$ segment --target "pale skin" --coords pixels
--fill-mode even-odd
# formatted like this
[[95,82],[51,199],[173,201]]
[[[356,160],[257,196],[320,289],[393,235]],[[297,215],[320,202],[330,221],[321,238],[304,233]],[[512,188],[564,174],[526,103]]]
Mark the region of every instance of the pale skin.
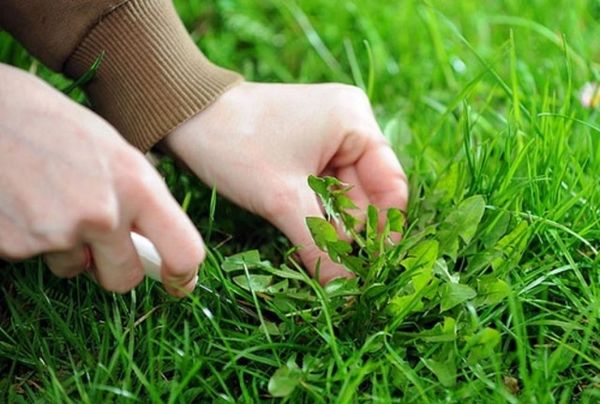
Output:
[[170,194],[162,179],[140,152],[125,142],[115,129],[97,115],[73,102],[34,76],[0,64],[0,215],[0,257],[16,261],[43,253],[50,270],[60,277],[72,277],[84,271],[84,246],[89,246],[95,262],[94,277],[107,290],[124,293],[136,286],[144,277],[141,263],[133,247],[129,232],[134,229],[152,240],[162,257],[161,277],[169,291],[177,296],[193,290],[198,266],[205,256],[202,241],[193,225]]
[[[51,270],[60,277],[74,276],[84,270],[84,245],[91,245],[96,266],[95,279],[108,290],[124,292],[136,286],[144,276],[128,234],[131,229],[142,233],[155,244],[163,260],[161,277],[170,293],[180,296],[193,289],[198,266],[205,256],[200,236],[172,198],[155,170],[103,120],[25,73],[0,65],[0,154],[10,157],[0,159],[0,183],[6,192],[0,195],[0,229],[11,229],[0,233],[0,256],[16,260],[43,253]],[[405,209],[408,197],[407,181],[400,164],[379,129],[366,96],[357,88],[338,84],[316,85],[296,85],[241,83],[227,91],[213,105],[181,125],[164,139],[161,145],[185,164],[206,183],[240,206],[269,220],[299,247],[299,256],[306,269],[314,276],[316,265],[320,265],[319,281],[325,283],[333,278],[351,276],[344,268],[332,262],[313,244],[305,223],[306,216],[323,216],[318,200],[307,184],[308,175],[332,175],[353,186],[350,195],[361,209],[372,204],[383,210],[392,207]]]
[[309,175],[331,175],[352,186],[349,195],[363,212],[369,203],[383,210],[392,207],[406,209],[408,194],[407,180],[399,162],[380,130],[367,97],[363,91],[355,87],[338,84],[302,85],[243,83],[225,93],[216,103],[175,130],[164,142],[165,146],[192,169],[205,183],[216,187],[219,192],[239,205],[267,219],[282,231],[299,249],[299,256],[309,272],[314,275],[315,268],[320,260],[320,281],[324,283],[336,277],[351,275],[344,269],[335,264],[313,244],[304,219],[310,216],[324,217],[319,201],[306,182]]

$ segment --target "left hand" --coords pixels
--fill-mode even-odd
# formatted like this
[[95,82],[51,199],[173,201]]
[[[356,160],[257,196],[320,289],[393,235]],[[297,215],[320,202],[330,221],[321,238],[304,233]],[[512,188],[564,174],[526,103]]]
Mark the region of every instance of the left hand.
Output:
[[277,227],[296,245],[300,246],[299,255],[309,272],[314,275],[317,262],[320,258],[320,282],[325,283],[336,277],[351,276],[343,267],[332,262],[313,242],[305,222],[307,216],[323,217],[320,203],[306,182],[309,175],[331,175],[354,187],[348,194],[362,210],[370,203],[381,209],[394,207],[406,210],[408,195],[407,179],[398,160],[383,135],[376,121],[368,99],[362,90],[355,87],[337,84],[301,85],[246,83],[240,84],[226,92],[211,106],[174,130],[164,141],[164,145],[195,172],[206,183],[237,204],[267,219]]

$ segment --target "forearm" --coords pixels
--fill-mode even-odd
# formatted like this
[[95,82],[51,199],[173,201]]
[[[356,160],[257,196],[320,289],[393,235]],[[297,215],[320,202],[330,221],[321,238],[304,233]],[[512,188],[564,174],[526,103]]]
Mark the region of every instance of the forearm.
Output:
[[211,64],[197,48],[187,33],[169,0],[118,0],[88,1],[2,0],[0,23],[28,48],[36,56],[51,67],[63,71],[72,78],[78,78],[89,68],[100,54],[104,53],[104,57],[93,79],[85,88],[95,110],[112,124],[133,144],[145,152],[175,128],[210,105],[225,90],[241,80],[240,76]]
[[66,60],[75,50],[83,38],[101,19],[127,0],[79,0],[75,1],[63,0],[54,1],[42,0],[0,0],[0,26],[7,30],[35,56],[54,70],[61,71]]

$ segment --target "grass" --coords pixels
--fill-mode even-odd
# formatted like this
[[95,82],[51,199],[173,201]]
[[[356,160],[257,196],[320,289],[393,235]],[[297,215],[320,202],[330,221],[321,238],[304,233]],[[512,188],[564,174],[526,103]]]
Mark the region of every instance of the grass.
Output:
[[[541,402],[600,402],[600,110],[583,109],[578,100],[578,89],[587,81],[600,80],[600,2],[579,0],[425,1],[410,0],[330,2],[321,0],[285,1],[220,0],[212,2],[175,2],[184,21],[207,54],[218,63],[239,70],[250,80],[298,82],[337,81],[362,85],[371,97],[379,120],[410,176],[412,196],[405,239],[396,247],[384,248],[377,233],[354,234],[363,244],[340,257],[366,273],[356,282],[339,282],[322,289],[291,260],[291,245],[273,228],[223,200],[165,160],[160,166],[171,188],[207,239],[210,251],[201,272],[201,286],[191,298],[177,302],[150,279],[125,296],[105,293],[84,276],[70,281],[55,279],[37,258],[21,264],[2,264],[0,315],[0,400],[9,402],[52,401],[252,402],[281,396],[292,402],[414,401]],[[37,64],[5,34],[0,34],[0,61],[32,70],[62,90],[71,83]],[[335,207],[342,196],[326,186],[320,188],[323,198]],[[78,89],[71,97],[84,101]]]

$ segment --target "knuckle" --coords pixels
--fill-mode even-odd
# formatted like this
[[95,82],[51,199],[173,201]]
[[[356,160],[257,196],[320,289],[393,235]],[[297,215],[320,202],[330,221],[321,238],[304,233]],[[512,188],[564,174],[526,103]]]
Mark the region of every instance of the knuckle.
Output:
[[331,115],[333,120],[337,126],[347,132],[353,131],[360,132],[369,135],[374,131],[375,121],[374,117],[368,96],[361,88],[353,86],[339,84],[332,93],[334,94]]
[[5,247],[0,247],[0,256],[7,260],[12,261],[20,261],[28,258],[34,254],[29,254],[29,251],[20,248],[16,248],[8,246],[3,246]]
[[356,86],[344,84],[336,84],[336,91],[341,100],[346,103],[349,102],[357,101],[361,102],[368,101],[368,97],[365,91],[361,88]]
[[96,201],[92,210],[81,217],[79,225],[75,228],[80,228],[89,229],[101,233],[109,233],[115,231],[118,227],[120,223],[118,204],[114,196],[103,201]]
[[154,207],[163,203],[158,196],[168,192],[164,183],[160,178],[160,176],[149,167],[145,167],[144,169],[133,171],[125,175],[126,177],[118,186],[119,194],[122,198],[135,206],[142,204],[148,207]]
[[50,247],[43,249],[48,251],[53,250],[58,250],[60,251],[69,250],[77,245],[78,236],[77,238],[76,226],[68,226],[63,230],[55,234],[50,237],[46,235],[42,236],[41,242],[49,246]]
[[34,247],[31,241],[17,235],[11,234],[8,232],[0,232],[0,257],[13,261],[20,261],[31,257],[43,251],[35,248]]
[[115,169],[115,178],[119,189],[134,195],[141,192],[146,192],[154,188],[160,178],[149,163],[142,154],[136,151],[130,151],[122,153],[117,163]]

